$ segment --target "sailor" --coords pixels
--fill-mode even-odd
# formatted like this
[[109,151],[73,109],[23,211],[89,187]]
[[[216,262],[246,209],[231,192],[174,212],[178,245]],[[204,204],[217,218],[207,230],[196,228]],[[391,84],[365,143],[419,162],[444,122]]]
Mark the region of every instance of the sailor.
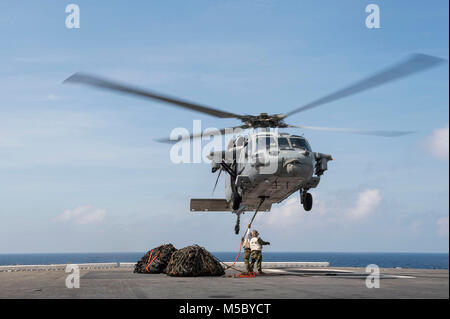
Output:
[[250,245],[251,235],[250,224],[246,232],[242,238],[241,241],[242,245],[244,249],[244,261],[246,268],[247,273],[249,273],[250,269],[250,260],[251,252]]
[[253,230],[251,234],[252,234],[252,237],[250,241],[251,255],[251,263],[249,268],[249,272],[252,272],[255,264],[256,262],[257,269],[259,274],[264,274],[262,271],[262,246],[265,245],[270,245],[270,242],[267,242],[261,239],[257,230]]

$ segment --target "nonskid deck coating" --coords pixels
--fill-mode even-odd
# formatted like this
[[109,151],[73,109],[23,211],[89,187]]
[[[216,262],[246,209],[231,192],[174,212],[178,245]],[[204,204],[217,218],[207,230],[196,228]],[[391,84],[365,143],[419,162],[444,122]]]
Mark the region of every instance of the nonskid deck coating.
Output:
[[289,268],[266,270],[269,275],[252,278],[235,278],[236,271],[228,270],[225,277],[170,277],[163,274],[134,274],[131,269],[122,268],[94,270],[80,270],[80,289],[67,289],[64,282],[68,274],[63,271],[0,272],[0,298],[243,298],[407,298],[449,298],[449,281],[448,270],[410,269],[381,269],[380,288],[367,289],[365,281],[367,275],[364,268],[337,268],[331,267],[324,269],[309,269]]

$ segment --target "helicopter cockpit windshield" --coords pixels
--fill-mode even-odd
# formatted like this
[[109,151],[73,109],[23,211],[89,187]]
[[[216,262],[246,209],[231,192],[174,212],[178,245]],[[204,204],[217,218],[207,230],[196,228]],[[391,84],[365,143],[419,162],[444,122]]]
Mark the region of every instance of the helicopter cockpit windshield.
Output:
[[275,140],[272,136],[258,136],[256,140],[256,148],[259,152],[259,150],[273,149],[277,149],[277,144]]
[[278,145],[280,150],[290,150],[292,149],[287,138],[285,137],[279,137],[278,140]]
[[293,148],[296,149],[302,149],[306,150],[310,152],[312,151],[310,147],[308,142],[303,138],[299,137],[290,137],[290,140]]

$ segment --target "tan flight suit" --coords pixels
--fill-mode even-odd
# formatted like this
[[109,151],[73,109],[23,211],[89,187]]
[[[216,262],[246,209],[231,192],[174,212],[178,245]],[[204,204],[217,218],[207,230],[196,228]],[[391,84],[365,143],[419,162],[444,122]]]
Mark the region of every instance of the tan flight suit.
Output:
[[254,237],[250,240],[251,254],[251,263],[249,268],[249,272],[252,272],[254,268],[255,262],[258,272],[262,272],[262,246],[265,245],[270,245],[270,243],[265,241],[258,237]]

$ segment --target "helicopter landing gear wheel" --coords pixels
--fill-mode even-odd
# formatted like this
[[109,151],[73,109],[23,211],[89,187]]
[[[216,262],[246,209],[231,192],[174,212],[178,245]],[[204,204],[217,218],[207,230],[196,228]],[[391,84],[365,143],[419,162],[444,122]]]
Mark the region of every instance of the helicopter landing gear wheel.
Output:
[[241,204],[242,199],[240,195],[238,194],[234,194],[233,196],[232,205],[232,209],[235,211],[237,211],[239,208]]
[[305,211],[310,211],[312,209],[313,203],[313,198],[311,194],[306,192],[304,195],[303,201],[303,206]]

